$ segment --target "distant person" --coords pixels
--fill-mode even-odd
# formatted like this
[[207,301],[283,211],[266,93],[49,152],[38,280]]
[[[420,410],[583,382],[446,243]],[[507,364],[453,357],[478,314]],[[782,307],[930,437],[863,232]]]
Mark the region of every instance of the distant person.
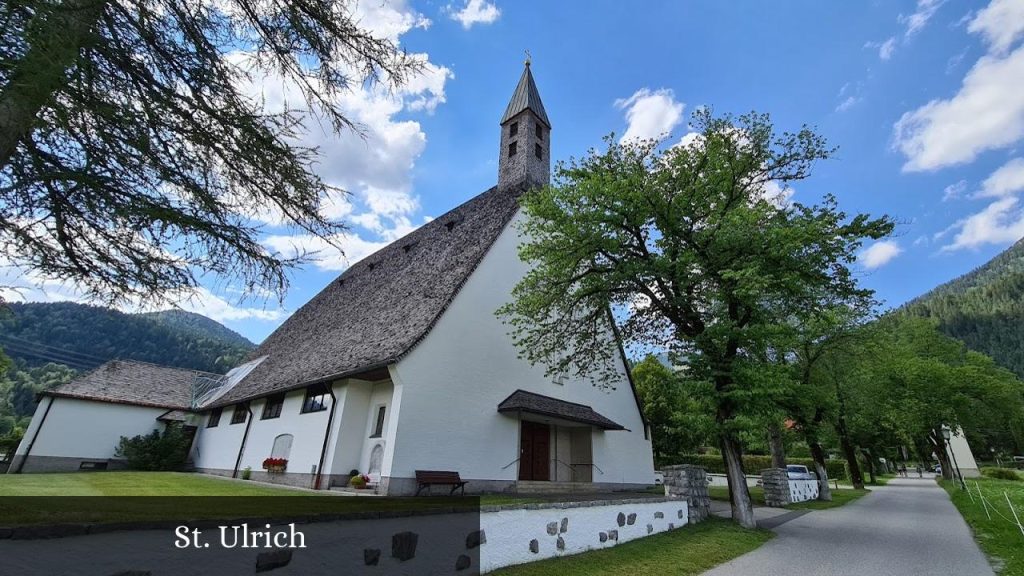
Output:
[[923,469],[921,465],[919,463],[916,468],[917,473],[919,478],[923,478]]
[[904,477],[907,477],[907,468],[905,463],[901,465],[900,470],[900,475]]

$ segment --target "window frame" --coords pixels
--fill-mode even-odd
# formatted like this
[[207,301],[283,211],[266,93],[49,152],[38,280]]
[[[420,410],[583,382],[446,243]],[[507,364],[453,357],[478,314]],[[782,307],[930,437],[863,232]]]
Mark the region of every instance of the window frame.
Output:
[[508,156],[509,158],[514,157],[517,153],[518,152],[517,147],[517,143],[518,142],[514,141],[508,144]]
[[266,398],[261,416],[261,420],[265,420],[277,418],[281,416],[286,393],[282,392],[280,393],[271,395]]
[[383,434],[385,421],[386,421],[386,413],[387,405],[379,405],[377,408],[377,414],[373,429],[369,438],[381,438]]
[[509,129],[509,136],[516,136],[518,133],[518,128],[519,124],[518,121],[511,123]]
[[[330,395],[328,386],[325,384],[315,384],[306,387],[302,405],[300,410],[300,414],[304,414],[321,412],[327,410],[326,398]],[[320,398],[314,402],[313,398]]]
[[535,137],[543,142],[544,139],[544,132],[543,134],[544,129],[540,122],[537,122],[534,124],[535,128]]
[[535,146],[534,153],[537,159],[543,159],[543,150],[542,146],[538,143],[535,143]]
[[230,425],[241,424],[246,423],[248,418],[248,412],[249,412],[247,403],[239,403],[234,405],[234,408],[230,422]]
[[206,428],[211,428],[218,427],[223,411],[223,407],[218,407],[213,409],[212,409],[208,418],[207,424]]

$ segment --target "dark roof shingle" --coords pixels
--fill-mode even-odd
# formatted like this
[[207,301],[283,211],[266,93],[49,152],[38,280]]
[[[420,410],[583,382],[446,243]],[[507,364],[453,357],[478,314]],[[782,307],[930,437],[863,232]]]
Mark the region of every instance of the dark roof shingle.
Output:
[[174,409],[189,410],[193,381],[197,375],[219,378],[218,375],[186,369],[166,367],[137,361],[113,360],[54,389],[43,392],[44,395]]
[[251,358],[266,356],[265,360],[235,386],[210,405],[224,405],[306,385],[346,377],[386,366],[407,352],[426,335],[515,213],[523,188],[495,188],[481,194],[353,265],[292,315],[252,353]]
[[522,390],[517,390],[499,404],[497,410],[504,413],[511,412],[524,412],[582,423],[606,430],[626,430],[623,426],[594,411],[590,406],[566,401]]

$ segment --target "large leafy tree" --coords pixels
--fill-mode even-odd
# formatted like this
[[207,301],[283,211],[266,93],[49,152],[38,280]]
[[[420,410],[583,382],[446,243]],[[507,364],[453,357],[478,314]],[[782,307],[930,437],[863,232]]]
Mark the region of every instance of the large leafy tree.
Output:
[[[226,275],[252,289],[265,288],[282,295],[287,286],[287,268],[296,261],[269,252],[261,245],[252,214],[267,211],[296,227],[328,239],[343,227],[320,212],[321,201],[332,190],[312,170],[317,151],[296,144],[308,114],[335,131],[354,126],[338,106],[338,94],[377,80],[398,87],[422,66],[421,60],[407,56],[390,41],[361,28],[352,11],[354,2],[339,0],[12,0],[0,3],[0,258],[78,285],[104,300],[172,295],[197,285],[198,277],[206,273]],[[244,85],[268,75],[278,77],[300,95],[293,108],[273,113],[245,93]]]
[[653,449],[656,466],[674,463],[672,459],[684,453],[691,452],[706,444],[711,426],[708,407],[706,402],[708,389],[705,382],[698,382],[686,377],[685,371],[673,369],[665,365],[654,355],[649,355],[632,367],[632,375],[647,421],[651,428]]
[[808,177],[814,162],[831,156],[824,140],[810,129],[778,134],[766,115],[716,116],[704,108],[692,117],[696,135],[687,146],[660,147],[658,142],[616,142],[609,136],[606,148],[557,167],[556,184],[525,196],[520,257],[531,264],[531,270],[514,289],[512,301],[500,311],[512,325],[515,340],[526,359],[546,365],[550,371],[594,375],[600,385],[614,376],[615,337],[608,320],[614,317],[624,340],[637,345],[660,346],[666,343],[688,355],[694,375],[710,381],[717,433],[732,492],[732,517],[742,525],[754,527],[753,512],[741,465],[740,418],[767,396],[763,392],[770,379],[760,377],[749,351],[762,349],[807,300],[861,293],[848,267],[864,239],[885,237],[893,228],[891,220],[845,215],[828,196],[819,205],[785,204],[770,190]]

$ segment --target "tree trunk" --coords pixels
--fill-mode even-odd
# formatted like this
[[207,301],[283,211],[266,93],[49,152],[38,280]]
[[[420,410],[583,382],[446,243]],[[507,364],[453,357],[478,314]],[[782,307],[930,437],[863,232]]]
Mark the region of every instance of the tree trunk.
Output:
[[785,447],[783,441],[781,428],[777,422],[773,422],[768,428],[768,440],[772,463],[772,468],[786,468],[786,463]]
[[935,454],[939,461],[942,471],[942,476],[944,480],[953,480],[953,468],[950,459],[949,459],[945,441],[941,434],[942,433],[933,433],[932,435],[935,441]]
[[724,431],[720,438],[721,451],[726,467],[726,472],[730,493],[732,520],[745,528],[751,529],[756,528],[756,523],[744,473],[742,467],[742,460],[739,442]]
[[27,25],[24,40],[27,50],[10,71],[7,84],[0,93],[0,168],[7,165],[21,141],[32,132],[40,112],[51,100],[54,94],[67,83],[67,72],[74,66],[82,48],[90,44],[96,26],[106,5],[106,0],[65,0],[58,5],[40,9]]
[[875,469],[874,459],[872,455],[866,450],[862,449],[861,451],[865,459],[865,461],[868,471],[869,477],[869,481],[872,485],[877,483]]
[[825,463],[825,452],[818,441],[808,442],[818,478],[819,490],[819,494],[818,499],[824,501],[831,501],[832,497],[827,475],[827,469]]
[[855,489],[864,489],[864,482],[857,457],[856,450],[846,433],[845,425],[845,421],[841,416],[836,425],[837,432],[840,438],[840,443],[850,471],[852,484]]

